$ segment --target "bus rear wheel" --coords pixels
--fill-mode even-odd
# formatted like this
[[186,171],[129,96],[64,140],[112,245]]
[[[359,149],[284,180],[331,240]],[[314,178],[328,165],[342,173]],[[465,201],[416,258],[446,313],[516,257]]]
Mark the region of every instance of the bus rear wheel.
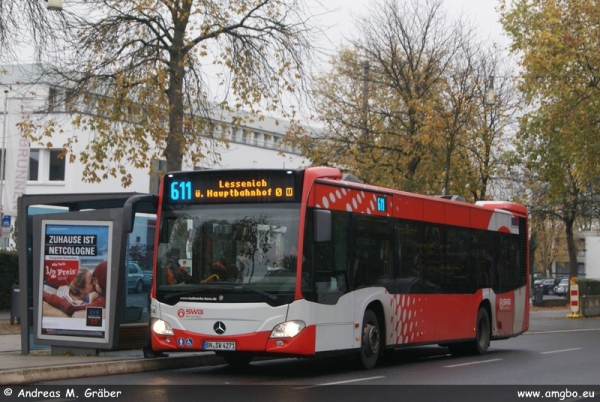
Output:
[[380,353],[381,339],[380,326],[376,314],[371,310],[367,310],[364,315],[363,319],[360,355],[360,362],[365,369],[372,369],[376,364]]
[[455,356],[474,355],[480,355],[485,353],[489,347],[491,336],[491,330],[489,314],[485,308],[481,307],[478,312],[476,323],[476,333],[475,340],[471,341],[439,345],[448,347],[451,354]]
[[490,343],[491,333],[490,319],[487,310],[483,307],[481,307],[478,312],[476,324],[476,337],[475,341],[471,345],[471,351],[475,354],[480,355],[485,353],[489,347]]

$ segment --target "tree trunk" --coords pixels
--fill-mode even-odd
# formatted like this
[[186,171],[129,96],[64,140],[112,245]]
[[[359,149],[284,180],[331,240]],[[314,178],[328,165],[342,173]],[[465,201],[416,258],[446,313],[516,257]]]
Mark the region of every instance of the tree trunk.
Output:
[[529,246],[529,256],[530,278],[530,286],[532,286],[534,282],[535,278],[534,272],[535,262],[535,254],[538,247],[537,232],[533,231],[530,237]]
[[183,133],[183,115],[184,111],[182,90],[183,86],[184,69],[183,64],[183,55],[178,51],[171,52],[170,73],[168,93],[169,109],[169,130],[166,141],[166,147],[164,153],[166,160],[167,171],[180,171],[182,168],[183,155],[182,148],[184,142]]
[[573,227],[574,221],[570,219],[566,219],[568,220],[564,220],[566,237],[568,247],[569,261],[569,278],[577,277],[578,271],[577,254],[577,250],[574,237],[573,231]]

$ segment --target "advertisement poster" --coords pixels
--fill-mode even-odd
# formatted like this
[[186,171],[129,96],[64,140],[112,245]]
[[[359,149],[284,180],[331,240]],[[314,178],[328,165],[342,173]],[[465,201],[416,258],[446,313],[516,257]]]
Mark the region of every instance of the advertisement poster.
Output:
[[42,224],[42,246],[41,265],[40,269],[42,294],[39,299],[41,312],[39,316],[41,321],[38,326],[38,338],[43,339],[86,340],[97,342],[107,341],[107,325],[110,312],[108,306],[111,278],[110,260],[111,255],[112,223],[81,221],[71,222],[46,220]]

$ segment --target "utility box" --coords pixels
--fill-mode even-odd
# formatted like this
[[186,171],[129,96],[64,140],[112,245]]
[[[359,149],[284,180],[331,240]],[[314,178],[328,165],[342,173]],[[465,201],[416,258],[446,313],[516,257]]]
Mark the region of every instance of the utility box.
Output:
[[533,305],[538,307],[542,307],[544,306],[543,293],[543,288],[541,289],[535,289],[535,292],[533,301]]

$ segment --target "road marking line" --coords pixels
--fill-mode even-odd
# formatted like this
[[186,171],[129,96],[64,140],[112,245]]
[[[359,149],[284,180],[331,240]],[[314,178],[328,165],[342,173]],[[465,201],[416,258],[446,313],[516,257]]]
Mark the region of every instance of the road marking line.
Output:
[[565,352],[573,351],[577,350],[581,350],[583,348],[572,348],[570,349],[557,350],[553,351],[542,352],[539,354],[549,354]]
[[303,389],[314,388],[323,386],[327,386],[343,384],[355,382],[365,381],[382,378],[385,378],[385,376],[374,376],[376,377],[363,378],[351,380],[342,381],[327,383],[320,384],[309,386],[301,387],[297,387],[293,389]]
[[443,367],[450,368],[473,365],[477,364],[493,362],[502,360],[504,359],[489,359],[491,360],[486,360],[473,362],[458,364],[445,366]]
[[524,335],[528,335],[547,334],[560,333],[581,332],[596,331],[600,331],[600,328],[597,328],[593,329],[586,329],[566,330],[545,331],[529,331],[524,333]]

